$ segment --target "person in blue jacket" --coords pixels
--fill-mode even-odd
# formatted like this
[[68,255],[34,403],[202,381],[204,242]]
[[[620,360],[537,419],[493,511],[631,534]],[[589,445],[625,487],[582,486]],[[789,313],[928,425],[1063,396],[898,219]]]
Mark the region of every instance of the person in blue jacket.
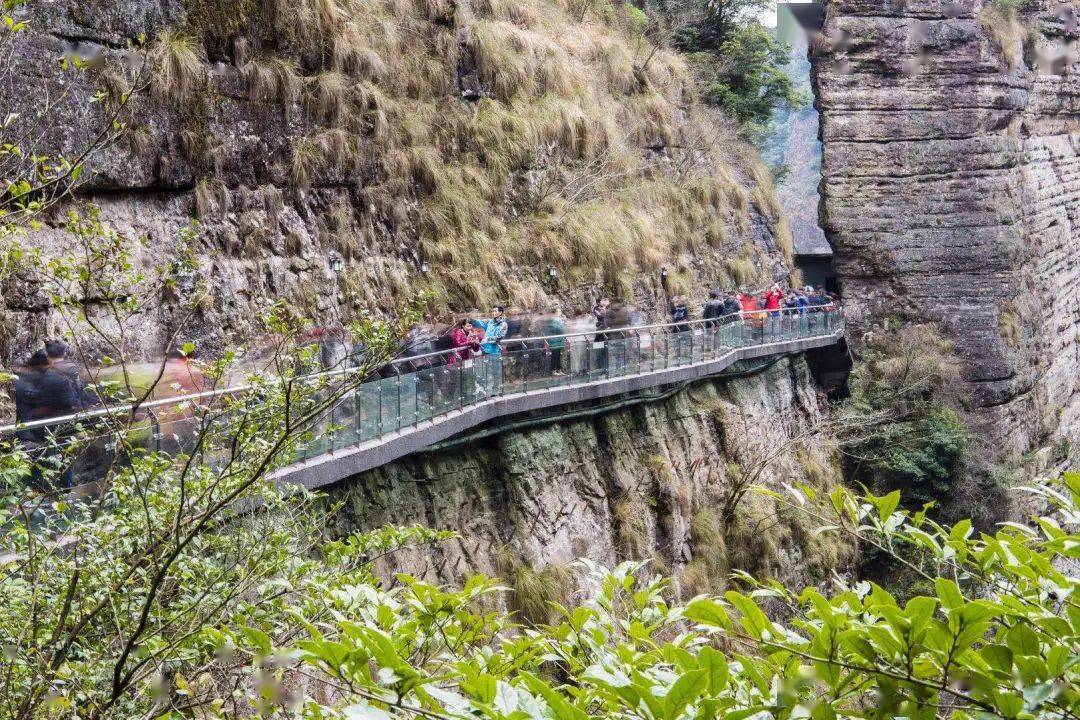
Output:
[[502,363],[500,343],[507,334],[508,329],[503,306],[497,305],[492,308],[492,317],[488,319],[472,319],[472,324],[485,332],[480,344],[480,349],[484,357],[487,370],[486,374],[487,380],[482,387],[487,394],[496,394],[501,386],[502,372]]

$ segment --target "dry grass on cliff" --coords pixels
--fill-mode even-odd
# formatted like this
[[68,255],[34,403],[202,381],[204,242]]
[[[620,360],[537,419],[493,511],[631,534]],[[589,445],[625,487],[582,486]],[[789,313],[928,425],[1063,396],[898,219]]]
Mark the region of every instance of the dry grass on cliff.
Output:
[[202,45],[196,37],[173,30],[166,30],[159,34],[150,51],[149,59],[154,69],[154,73],[151,88],[154,95],[159,101],[184,102],[205,83],[205,56]]
[[726,588],[728,569],[728,553],[722,522],[717,513],[708,507],[702,507],[691,517],[690,534],[692,560],[678,572],[676,578],[680,594],[684,599],[706,593],[716,593]]
[[509,589],[506,598],[507,608],[514,613],[516,621],[528,625],[548,624],[557,620],[557,611],[553,604],[567,605],[573,589],[573,577],[569,568],[564,563],[550,562],[539,568],[535,567],[513,550],[507,547],[498,552],[496,562],[499,573]]
[[[525,306],[547,301],[546,267],[557,267],[561,283],[599,284],[626,295],[645,279],[656,285],[660,266],[691,269],[690,256],[710,255],[731,284],[750,282],[769,265],[751,258],[742,250],[752,207],[762,213],[789,247],[768,173],[728,123],[694,105],[691,75],[679,56],[662,50],[643,63],[651,48],[636,32],[627,12],[571,0],[476,0],[468,17],[447,0],[270,0],[247,11],[261,20],[261,37],[232,42],[234,59],[250,100],[301,112],[308,130],[292,140],[288,175],[299,188],[352,178],[365,189],[360,247],[377,247],[389,226],[410,236],[419,257],[432,263],[429,287],[447,306],[484,306],[500,300]],[[208,44],[224,35],[219,23],[229,20],[225,0],[201,0],[191,29],[201,30]],[[268,36],[279,51],[253,57],[249,47],[268,46]],[[459,78],[459,68],[476,68]]]
[[995,2],[987,2],[980,11],[978,17],[979,22],[989,36],[994,45],[999,49],[1010,69],[1015,69],[1019,67],[1023,59],[1023,44],[1028,35],[1028,31],[1021,22],[1016,8]]

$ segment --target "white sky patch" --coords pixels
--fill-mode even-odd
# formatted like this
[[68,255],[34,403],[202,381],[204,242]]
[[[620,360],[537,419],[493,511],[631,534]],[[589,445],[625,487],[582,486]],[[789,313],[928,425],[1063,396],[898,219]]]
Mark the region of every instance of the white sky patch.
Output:
[[[772,3],[760,16],[761,22],[768,27],[775,27],[777,23],[776,12],[776,3]],[[786,4],[808,4],[814,0],[784,0]]]

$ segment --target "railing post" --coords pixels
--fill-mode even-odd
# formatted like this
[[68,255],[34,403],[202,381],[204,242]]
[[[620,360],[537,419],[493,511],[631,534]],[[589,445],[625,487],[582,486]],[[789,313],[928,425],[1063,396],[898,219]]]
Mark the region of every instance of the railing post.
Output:
[[436,398],[436,378],[437,370],[433,370],[430,376],[431,378],[431,384],[429,406],[428,419],[433,420],[435,416]]
[[378,431],[376,437],[382,436],[384,433],[383,410],[383,384],[381,381],[377,383],[377,405],[378,409],[377,428]]

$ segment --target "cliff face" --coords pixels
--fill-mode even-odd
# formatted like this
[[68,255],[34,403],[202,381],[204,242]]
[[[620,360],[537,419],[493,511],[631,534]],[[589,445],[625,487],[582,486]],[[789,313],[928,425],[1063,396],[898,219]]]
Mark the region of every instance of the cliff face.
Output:
[[745,377],[696,383],[669,397],[597,415],[493,436],[488,439],[409,458],[349,480],[331,489],[331,500],[344,501],[339,530],[414,523],[459,531],[462,539],[407,559],[395,556],[393,569],[451,581],[469,572],[503,573],[507,555],[535,567],[564,563],[582,557],[609,564],[626,558],[653,558],[657,570],[671,571],[686,594],[722,586],[730,569],[746,569],[799,583],[818,582],[853,562],[853,548],[832,537],[813,535],[810,522],[751,492],[728,523],[723,517],[723,505],[741,481],[735,462],[766,485],[807,483],[823,490],[838,482],[837,458],[820,439],[809,443],[803,435],[824,413],[803,357],[782,360]]
[[835,251],[853,342],[886,318],[936,321],[954,339],[972,401],[1005,451],[1023,452],[1076,421],[1080,407],[1076,395],[1080,353],[1077,337],[1080,307],[1080,63],[1077,59],[1078,7],[1068,0],[1032,0],[1014,22],[994,3],[969,0],[945,3],[934,0],[836,0],[829,5],[824,35],[812,51],[823,142],[823,225]]
[[[161,350],[162,339],[186,318],[180,337],[224,346],[251,333],[255,309],[268,298],[282,299],[297,312],[331,325],[359,311],[388,312],[421,289],[434,292],[436,314],[504,302],[528,309],[555,303],[579,311],[599,292],[632,298],[646,309],[663,305],[667,292],[770,281],[787,273],[790,239],[764,169],[724,122],[694,102],[689,73],[677,54],[650,51],[639,12],[617,3],[601,14],[585,4],[526,0],[259,0],[39,0],[16,9],[29,25],[16,39],[0,79],[0,107],[19,114],[15,134],[37,122],[44,129],[37,151],[76,154],[99,129],[125,89],[142,88],[120,116],[126,132],[91,159],[77,192],[132,242],[145,238],[139,257],[148,264],[166,258],[188,258],[191,276],[177,298],[152,298],[138,333],[148,353]],[[2,286],[0,354],[6,362],[44,334],[59,333],[45,298],[34,295],[34,268]],[[59,214],[30,238],[53,252],[71,245]],[[89,59],[89,72],[60,71],[56,60],[68,52]]]

